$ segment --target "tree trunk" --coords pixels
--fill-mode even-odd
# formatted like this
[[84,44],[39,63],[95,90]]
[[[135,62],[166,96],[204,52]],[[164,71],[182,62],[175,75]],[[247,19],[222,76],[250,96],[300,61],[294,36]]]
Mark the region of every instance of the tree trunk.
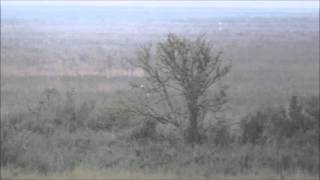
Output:
[[188,127],[186,139],[188,143],[195,144],[200,144],[201,142],[201,138],[200,134],[198,130],[198,117],[199,109],[193,105],[192,104],[190,108],[189,106],[189,127]]

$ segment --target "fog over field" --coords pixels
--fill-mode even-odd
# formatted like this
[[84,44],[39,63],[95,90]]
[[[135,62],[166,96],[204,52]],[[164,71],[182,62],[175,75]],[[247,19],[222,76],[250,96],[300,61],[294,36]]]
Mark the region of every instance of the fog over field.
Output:
[[[215,54],[222,50],[222,57],[227,64],[231,64],[232,68],[223,81],[228,86],[229,108],[224,115],[233,123],[237,123],[247,114],[262,107],[277,106],[286,106],[290,97],[295,96],[305,98],[319,95],[319,8],[314,6],[319,4],[312,2],[307,7],[296,5],[288,8],[283,1],[280,7],[273,6],[259,7],[249,6],[237,7],[217,6],[211,5],[193,6],[191,1],[186,7],[178,4],[168,6],[155,4],[147,6],[142,4],[128,5],[113,2],[108,5],[86,4],[76,4],[60,5],[29,3],[1,3],[1,119],[5,119],[15,113],[24,113],[37,106],[38,102],[44,97],[43,92],[49,89],[55,89],[62,93],[74,91],[75,103],[95,102],[96,106],[104,107],[118,99],[118,95],[134,93],[129,84],[133,81],[141,82],[145,75],[144,71],[132,65],[136,62],[136,55],[143,46],[156,47],[156,43],[166,41],[169,32],[190,39],[203,35],[212,45],[212,50]],[[28,165],[29,161],[24,160],[22,164],[31,169],[38,166]],[[55,167],[48,166],[48,170],[56,171]],[[230,129],[240,129],[233,125]],[[18,166],[18,159],[13,163]]]

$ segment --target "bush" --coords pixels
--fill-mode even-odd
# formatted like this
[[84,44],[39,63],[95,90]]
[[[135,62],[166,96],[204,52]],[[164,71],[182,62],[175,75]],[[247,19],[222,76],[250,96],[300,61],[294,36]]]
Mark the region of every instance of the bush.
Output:
[[242,143],[259,144],[264,143],[265,139],[264,135],[264,131],[266,127],[267,122],[269,117],[268,112],[267,112],[260,110],[253,114],[250,114],[241,120],[240,125],[240,127],[242,131],[241,137],[240,139]]
[[234,136],[231,133],[230,127],[224,119],[219,119],[214,125],[207,130],[206,136],[207,142],[215,144],[217,146],[226,146],[232,144],[234,140]]
[[317,97],[307,98],[304,99],[294,96],[290,99],[288,108],[286,109],[282,107],[262,110],[258,110],[255,114],[250,114],[241,121],[240,127],[242,131],[240,139],[242,143],[248,143],[252,145],[259,145],[265,147],[271,147],[272,155],[268,158],[271,158],[271,162],[275,162],[277,166],[270,165],[276,167],[278,171],[279,169],[283,170],[298,169],[313,173],[317,173],[317,169],[319,165],[318,158],[318,143],[319,141],[318,132],[319,100]]

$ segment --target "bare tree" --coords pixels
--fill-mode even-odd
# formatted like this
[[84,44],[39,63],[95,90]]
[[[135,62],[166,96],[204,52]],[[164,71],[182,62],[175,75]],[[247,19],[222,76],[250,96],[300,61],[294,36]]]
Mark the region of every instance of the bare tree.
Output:
[[[158,43],[155,49],[151,46],[143,48],[139,51],[136,66],[144,71],[145,83],[143,84],[132,83],[132,86],[142,91],[145,97],[140,97],[139,106],[134,107],[134,112],[153,120],[166,124],[171,124],[184,131],[186,141],[193,144],[201,142],[201,136],[199,130],[199,123],[203,122],[208,112],[216,112],[221,111],[224,105],[227,101],[225,86],[219,86],[220,79],[226,75],[230,69],[230,65],[222,65],[221,52],[214,54],[213,49],[211,45],[204,35],[199,36],[194,39],[190,39],[173,34],[169,34],[165,41]],[[186,123],[185,129],[181,126]]]

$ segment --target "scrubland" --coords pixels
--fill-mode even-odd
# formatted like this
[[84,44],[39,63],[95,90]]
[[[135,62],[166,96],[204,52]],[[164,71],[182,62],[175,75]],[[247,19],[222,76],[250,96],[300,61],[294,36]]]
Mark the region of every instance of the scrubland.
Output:
[[[5,19],[1,24],[1,179],[317,179],[319,171],[319,22],[316,16],[304,14],[303,18],[296,16],[284,18],[276,17],[264,17],[248,18],[241,21],[235,18],[224,19],[223,27],[217,28],[218,19],[199,18],[170,21],[165,18],[157,21],[132,23],[133,24],[107,22],[114,26],[70,26],[52,23],[34,22],[29,24],[12,19]],[[133,114],[128,106],[123,106],[123,97],[133,97],[137,95],[131,90],[130,81],[141,81],[144,77],[140,70],[132,67],[130,62],[134,61],[136,51],[141,44],[155,43],[162,40],[169,31],[189,37],[205,32],[209,40],[213,43],[215,51],[223,50],[223,58],[232,64],[232,69],[224,81],[228,86],[229,108],[224,112],[221,120],[212,114],[206,118],[207,123],[201,130],[204,140],[201,144],[194,146],[184,142],[183,135],[170,125],[151,123],[145,118]]]

